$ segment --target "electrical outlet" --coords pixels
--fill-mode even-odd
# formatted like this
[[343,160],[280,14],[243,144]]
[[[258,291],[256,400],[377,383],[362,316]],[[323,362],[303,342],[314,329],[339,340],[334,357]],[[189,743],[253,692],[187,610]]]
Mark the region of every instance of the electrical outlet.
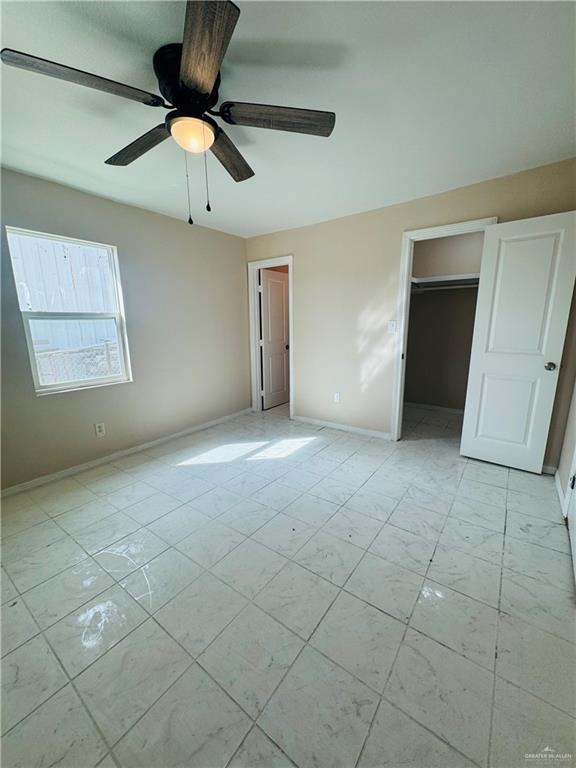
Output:
[[335,392],[334,395],[334,403],[340,403],[341,401],[341,396],[340,392]]
[[97,438],[101,438],[105,436],[106,434],[106,430],[104,421],[99,423],[96,423],[93,425],[94,427],[95,434]]

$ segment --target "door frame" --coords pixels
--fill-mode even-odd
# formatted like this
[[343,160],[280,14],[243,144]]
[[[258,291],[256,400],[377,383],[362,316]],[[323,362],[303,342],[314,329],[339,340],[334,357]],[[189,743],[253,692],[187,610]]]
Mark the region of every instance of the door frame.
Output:
[[262,411],[262,399],[260,394],[261,366],[259,339],[259,305],[258,298],[259,292],[258,273],[260,269],[281,266],[288,266],[289,318],[289,379],[290,393],[289,408],[290,418],[294,417],[294,369],[293,365],[294,351],[293,310],[293,255],[289,254],[284,256],[262,260],[248,262],[249,335],[250,343],[251,397],[251,409],[257,412]]
[[401,439],[407,343],[414,244],[421,241],[478,232],[484,232],[487,226],[498,223],[498,216],[484,218],[445,225],[405,231],[402,237],[402,242],[399,281],[397,324],[395,339],[395,377],[392,407],[392,420],[391,439],[397,441]]

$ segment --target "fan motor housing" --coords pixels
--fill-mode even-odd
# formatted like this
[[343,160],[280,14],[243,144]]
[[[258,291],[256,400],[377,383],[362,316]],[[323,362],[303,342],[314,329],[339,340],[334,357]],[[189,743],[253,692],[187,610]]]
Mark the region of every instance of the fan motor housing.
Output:
[[220,72],[217,77],[211,94],[202,94],[185,86],[180,80],[180,69],[182,53],[182,43],[171,43],[163,46],[156,51],[153,58],[153,67],[158,81],[160,93],[168,102],[176,107],[180,113],[192,116],[200,116],[218,102],[218,90],[220,82]]

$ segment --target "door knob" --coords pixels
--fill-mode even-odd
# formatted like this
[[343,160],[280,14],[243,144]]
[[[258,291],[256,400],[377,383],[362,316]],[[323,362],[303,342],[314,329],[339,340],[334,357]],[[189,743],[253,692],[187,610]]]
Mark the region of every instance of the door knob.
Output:
[[544,367],[548,371],[554,371],[556,368],[557,367],[555,363],[553,362],[547,362]]

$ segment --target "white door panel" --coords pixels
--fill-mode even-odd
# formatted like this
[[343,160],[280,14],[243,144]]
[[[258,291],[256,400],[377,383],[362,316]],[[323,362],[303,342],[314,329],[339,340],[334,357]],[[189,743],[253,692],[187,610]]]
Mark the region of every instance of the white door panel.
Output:
[[[541,472],[576,273],[575,232],[576,213],[571,212],[489,226],[485,232],[461,449],[463,455],[535,472]],[[548,362],[556,367],[550,371],[545,368]]]
[[263,408],[268,409],[289,401],[289,311],[288,274],[270,269],[261,269],[261,276],[262,369],[263,375]]

